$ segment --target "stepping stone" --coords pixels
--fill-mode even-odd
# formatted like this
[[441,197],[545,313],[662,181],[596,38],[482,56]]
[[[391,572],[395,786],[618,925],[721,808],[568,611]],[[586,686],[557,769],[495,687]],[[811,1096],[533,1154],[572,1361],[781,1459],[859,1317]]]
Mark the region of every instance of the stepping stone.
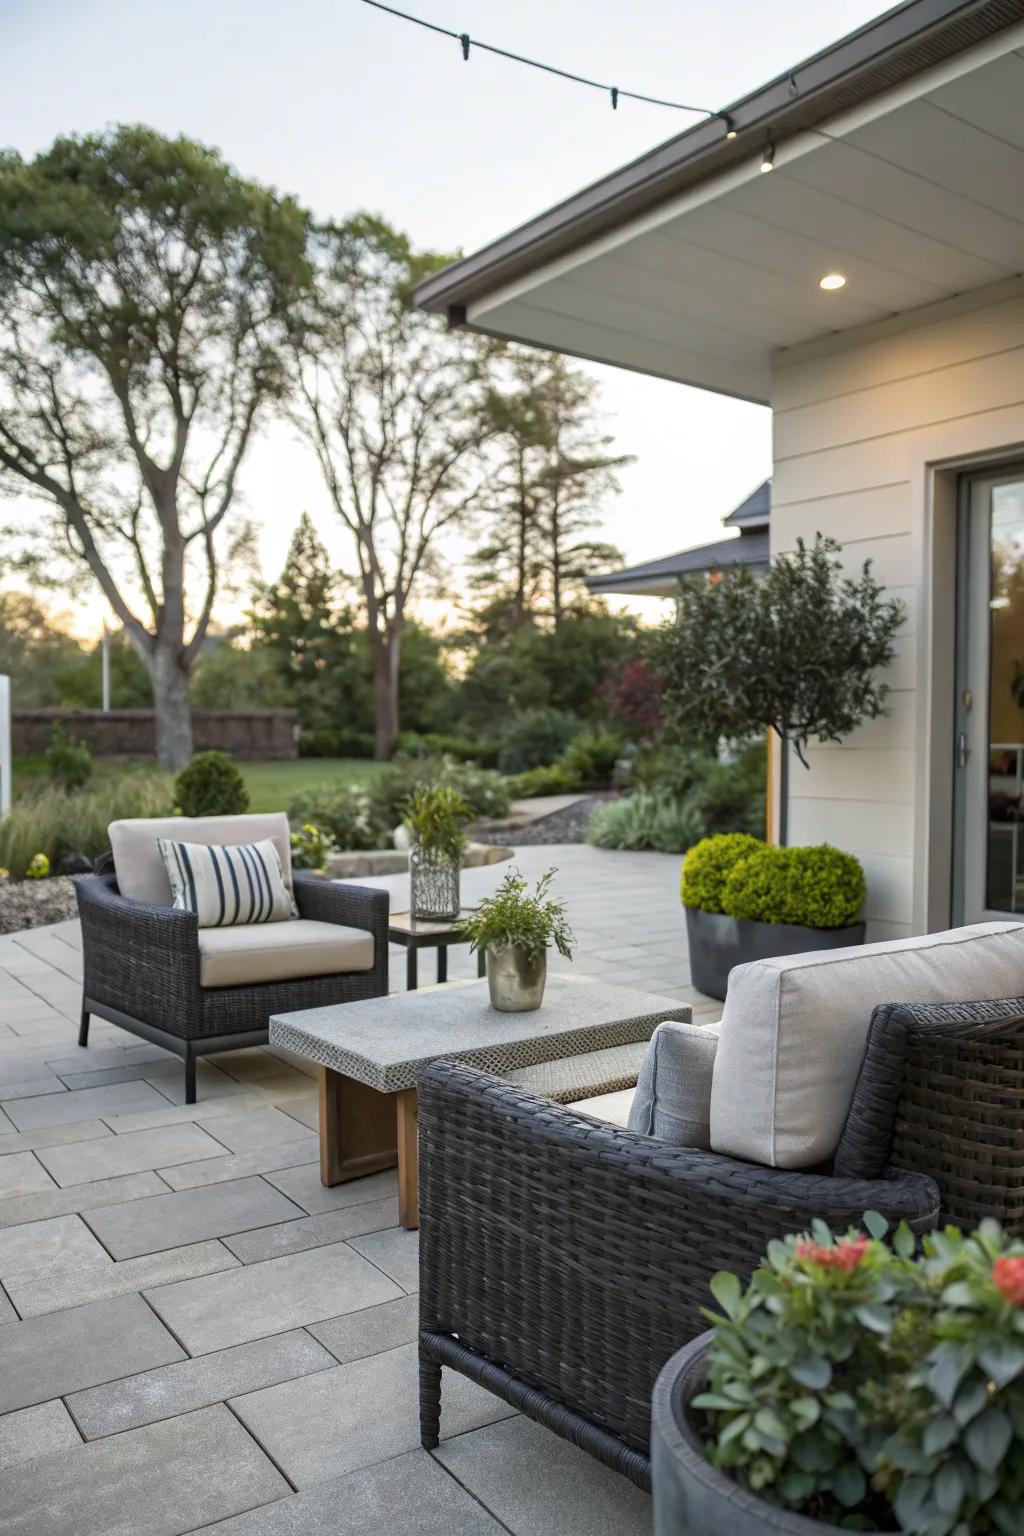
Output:
[[82,1438],[68,1410],[61,1401],[56,1400],[19,1410],[0,1417],[0,1471],[18,1462],[49,1455],[82,1444]]
[[285,1221],[302,1215],[300,1208],[260,1178],[255,1177],[182,1192],[165,1194],[132,1203],[91,1210],[86,1219],[112,1257],[121,1260]]
[[290,1493],[289,1486],[225,1406],[221,1405],[101,1440],[86,1443],[64,1453],[12,1467],[0,1477],[0,1497],[6,1536],[123,1536],[144,1532],[146,1536],[177,1536]]
[[[652,1511],[650,1498],[631,1483],[559,1437],[519,1415],[442,1444],[434,1454],[459,1482],[485,1504],[514,1536],[565,1536],[565,1532],[586,1532],[588,1536],[651,1536]],[[453,1374],[445,1370],[441,1403]]]
[[[59,1185],[68,1186],[215,1156],[220,1149],[217,1143],[194,1124],[182,1124],[117,1136],[110,1141],[42,1149],[37,1155]],[[88,1090],[68,1098],[87,1098],[93,1094],[119,1092],[122,1086],[134,1089],[137,1085],[129,1084],[108,1089]]]
[[[234,1399],[231,1406],[291,1482],[300,1489],[338,1477],[361,1466],[372,1465],[419,1447],[418,1388],[418,1348],[414,1343],[303,1379]],[[447,1374],[442,1402],[442,1435],[458,1435],[514,1412],[504,1402],[453,1371]]]
[[408,1296],[309,1326],[307,1331],[324,1345],[339,1362],[343,1363],[388,1351],[418,1339],[419,1302],[416,1296]]
[[54,1181],[31,1151],[26,1151],[0,1156],[0,1200],[10,1196],[21,1195],[35,1191],[54,1188]]
[[98,1264],[109,1266],[111,1262],[109,1255],[77,1215],[67,1215],[11,1227],[0,1231],[0,1280],[9,1286],[30,1271],[58,1267],[74,1268]]
[[208,1527],[201,1536],[442,1536],[504,1536],[498,1523],[424,1452],[419,1449],[378,1466],[367,1468]]
[[165,1286],[146,1294],[151,1306],[193,1355],[224,1348],[397,1298],[402,1294],[398,1286],[344,1243],[337,1244],[239,1268],[229,1272]]
[[184,1352],[138,1294],[81,1306],[53,1315],[8,1324],[0,1328],[0,1413],[4,1413],[184,1358]]
[[185,1413],[237,1395],[334,1367],[335,1357],[301,1329],[155,1369],[69,1396],[68,1403],[85,1438],[94,1439]]
[[6,1112],[18,1129],[29,1130],[44,1126],[100,1117],[106,1114],[166,1106],[167,1100],[148,1083],[131,1082],[17,1101],[10,1104]]
[[242,1262],[247,1264],[332,1243],[398,1225],[398,1198],[389,1198],[261,1228],[235,1235],[224,1236],[223,1242]]

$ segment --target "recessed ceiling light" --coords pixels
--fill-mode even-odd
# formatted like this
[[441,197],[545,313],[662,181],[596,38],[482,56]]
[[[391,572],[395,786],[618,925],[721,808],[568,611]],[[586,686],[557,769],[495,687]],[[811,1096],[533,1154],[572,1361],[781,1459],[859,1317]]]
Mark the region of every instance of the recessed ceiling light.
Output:
[[847,279],[844,274],[837,272],[833,272],[825,275],[819,280],[819,286],[822,290],[829,291],[835,291],[843,288],[846,284]]

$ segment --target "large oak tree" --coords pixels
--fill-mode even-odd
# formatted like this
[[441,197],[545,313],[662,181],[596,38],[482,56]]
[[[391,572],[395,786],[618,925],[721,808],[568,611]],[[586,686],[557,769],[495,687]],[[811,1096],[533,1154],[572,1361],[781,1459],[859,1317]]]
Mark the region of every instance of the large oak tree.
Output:
[[188,678],[207,631],[222,566],[240,526],[234,511],[239,470],[265,404],[282,392],[285,374],[280,353],[284,317],[308,282],[307,217],[296,203],[237,175],[215,152],[184,138],[168,139],[144,127],[120,127],[99,136],[61,138],[29,164],[13,153],[0,157],[0,489],[37,498],[46,513],[51,552],[88,568],[153,677],[159,761],[176,768],[192,753]]

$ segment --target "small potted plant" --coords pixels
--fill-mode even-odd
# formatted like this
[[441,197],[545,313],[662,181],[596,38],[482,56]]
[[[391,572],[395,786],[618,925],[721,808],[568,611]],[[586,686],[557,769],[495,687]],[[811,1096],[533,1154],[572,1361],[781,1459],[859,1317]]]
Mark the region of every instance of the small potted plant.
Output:
[[461,858],[466,845],[465,826],[472,817],[472,809],[461,792],[449,786],[433,785],[416,789],[404,805],[404,821],[411,839],[410,856],[411,910],[414,920],[453,921],[459,917]]
[[681,896],[685,908],[692,982],[698,991],[723,1000],[726,994],[728,975],[733,966],[759,959],[859,944],[864,941],[865,925],[858,917],[865,897],[864,874],[857,859],[826,844],[803,847],[772,847],[747,834],[733,833],[706,838],[695,844],[683,858]]
[[532,894],[527,894],[528,882],[516,868],[508,871],[494,895],[483,899],[461,926],[471,942],[471,951],[484,950],[487,958],[487,974],[492,1007],[504,1012],[534,1011],[540,1007],[545,989],[547,949],[553,946],[566,958],[571,960],[574,935],[566,920],[564,905],[547,894],[556,870],[551,868],[538,882]]
[[652,1451],[656,1536],[760,1536],[764,1532],[803,1536],[844,1528],[870,1532],[901,1531],[913,1536],[1017,1536],[1024,1524],[1024,1242],[1009,1239],[993,1221],[966,1237],[952,1227],[926,1237],[919,1256],[912,1233],[902,1225],[887,1245],[884,1218],[869,1212],[864,1227],[837,1239],[822,1222],[810,1234],[774,1242],[746,1291],[733,1274],[716,1274],[711,1287],[720,1311],[706,1313],[716,1328],[681,1350],[662,1371],[654,1393]]

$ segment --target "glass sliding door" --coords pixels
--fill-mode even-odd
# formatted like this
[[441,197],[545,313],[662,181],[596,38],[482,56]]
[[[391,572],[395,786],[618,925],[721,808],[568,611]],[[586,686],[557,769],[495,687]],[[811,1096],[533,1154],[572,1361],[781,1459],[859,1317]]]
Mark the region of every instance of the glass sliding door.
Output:
[[970,479],[964,503],[961,558],[965,563],[957,711],[958,734],[956,743],[961,851],[956,907],[967,922],[1024,914],[1024,468]]

